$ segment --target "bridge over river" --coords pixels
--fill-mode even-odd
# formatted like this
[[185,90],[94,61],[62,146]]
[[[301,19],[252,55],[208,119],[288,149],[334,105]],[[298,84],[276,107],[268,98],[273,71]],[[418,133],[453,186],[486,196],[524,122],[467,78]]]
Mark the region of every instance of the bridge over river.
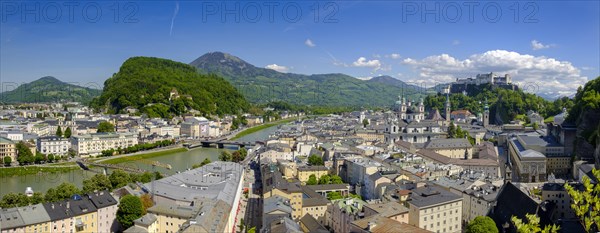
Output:
[[107,169],[116,169],[121,170],[132,173],[143,173],[147,171],[136,167],[126,166],[122,164],[110,164],[91,162],[87,160],[83,159],[80,160],[77,160],[76,163],[84,170],[91,171],[95,171],[90,169],[90,166],[94,166],[103,168],[103,173],[106,175],[108,175]]
[[263,146],[264,142],[260,141],[250,142],[244,142],[227,140],[223,139],[225,140],[203,140],[197,141],[190,143],[185,144],[185,146],[191,149],[191,148],[202,147],[212,147],[223,148],[226,146],[236,146],[240,148],[248,147],[252,147],[258,144]]

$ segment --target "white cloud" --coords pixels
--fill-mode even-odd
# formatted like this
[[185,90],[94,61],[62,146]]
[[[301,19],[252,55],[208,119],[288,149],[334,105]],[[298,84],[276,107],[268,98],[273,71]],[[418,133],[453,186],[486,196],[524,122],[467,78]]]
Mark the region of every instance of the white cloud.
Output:
[[501,75],[508,74],[513,78],[513,82],[523,87],[527,87],[528,91],[547,96],[566,95],[571,95],[575,93],[577,88],[587,82],[588,78],[581,75],[580,70],[567,61],[560,61],[553,58],[549,58],[542,56],[535,56],[504,50],[492,50],[484,53],[474,54],[463,60],[458,59],[446,54],[430,56],[420,60],[409,58],[404,59],[401,64],[414,68],[420,78],[408,81],[423,83],[432,86],[438,83],[446,83],[454,81],[458,78],[463,78],[472,77],[479,73],[485,73],[494,72]]
[[172,17],[170,28],[170,32],[169,35],[171,36],[173,31],[174,23],[174,22],[179,10],[179,4],[180,3],[176,2],[174,13]]
[[317,45],[311,41],[313,40],[308,39],[307,38],[305,42],[304,42],[306,46],[310,47],[314,47]]
[[401,58],[400,54],[394,53],[390,54],[385,56],[388,57],[392,59],[397,59]]
[[380,61],[376,59],[372,60],[368,60],[364,57],[359,57],[357,60],[352,63],[352,66],[357,67],[368,67],[377,70],[381,68],[381,63]]
[[531,42],[531,46],[533,50],[537,50],[546,49],[553,47],[556,47],[554,46],[556,45],[552,44],[545,45],[540,42],[536,40],[532,40]]
[[362,80],[366,80],[364,81],[372,79],[374,77],[368,76],[366,77],[356,77],[356,79]]
[[285,66],[281,66],[276,64],[271,64],[266,66],[265,67],[265,68],[270,69],[283,73],[285,73],[289,71],[289,68]]

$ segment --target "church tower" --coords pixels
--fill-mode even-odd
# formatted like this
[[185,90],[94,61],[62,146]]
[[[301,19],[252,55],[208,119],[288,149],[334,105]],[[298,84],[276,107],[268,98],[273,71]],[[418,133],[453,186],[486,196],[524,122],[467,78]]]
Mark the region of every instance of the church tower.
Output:
[[484,128],[488,126],[489,124],[489,107],[487,102],[487,98],[486,97],[484,108],[483,120],[483,124]]
[[419,103],[418,110],[418,119],[416,120],[424,120],[425,118],[425,111],[423,98],[421,98]]
[[449,98],[449,94],[447,92],[447,98],[445,108],[446,116],[445,114],[446,122],[450,123],[448,122],[450,122],[450,118],[451,106]]
[[407,105],[406,100],[403,96],[401,99],[401,104],[400,111],[399,120],[404,120],[406,117],[407,109]]

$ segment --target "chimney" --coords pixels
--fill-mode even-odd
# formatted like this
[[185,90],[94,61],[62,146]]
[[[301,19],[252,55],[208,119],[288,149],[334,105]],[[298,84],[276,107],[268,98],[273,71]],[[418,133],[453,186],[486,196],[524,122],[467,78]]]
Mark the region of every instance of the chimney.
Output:
[[67,201],[66,206],[67,209],[71,208],[70,207],[70,203],[71,202]]
[[373,229],[376,225],[374,222],[368,222],[367,230],[370,231],[374,230]]

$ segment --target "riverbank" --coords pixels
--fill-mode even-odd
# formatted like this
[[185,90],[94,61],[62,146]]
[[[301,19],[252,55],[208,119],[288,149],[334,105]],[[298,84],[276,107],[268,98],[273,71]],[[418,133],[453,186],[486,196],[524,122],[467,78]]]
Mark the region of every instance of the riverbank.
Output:
[[69,172],[75,170],[79,170],[79,166],[60,166],[62,167],[56,166],[27,166],[25,167],[8,167],[0,168],[0,178],[10,177],[15,176],[29,175],[33,175],[41,173],[60,173]]
[[150,158],[163,156],[175,153],[187,151],[187,149],[185,148],[176,148],[174,149],[170,149],[147,153],[134,154],[127,156],[128,155],[117,157],[119,158],[111,158],[109,157],[106,159],[99,160],[98,162],[102,163],[111,164],[115,164],[134,161],[144,159],[148,159]]
[[244,130],[238,133],[233,137],[232,136],[231,140],[235,140],[247,135],[257,132],[270,127],[274,126],[291,122],[298,119],[299,118],[292,118],[288,119],[285,119],[277,121],[267,123],[252,127]]

